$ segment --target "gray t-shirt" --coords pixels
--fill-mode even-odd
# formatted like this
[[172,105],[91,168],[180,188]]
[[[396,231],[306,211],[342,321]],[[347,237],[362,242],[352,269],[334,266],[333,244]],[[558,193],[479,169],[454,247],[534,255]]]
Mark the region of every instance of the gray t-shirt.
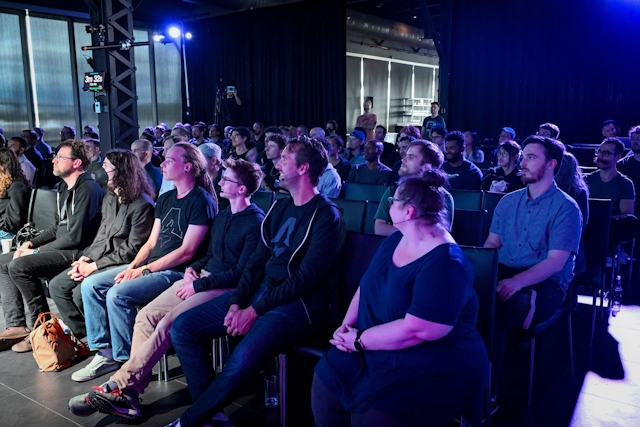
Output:
[[555,282],[566,291],[573,276],[575,257],[578,251],[582,228],[582,218],[578,205],[571,197],[559,189],[554,182],[543,194],[531,200],[528,191],[528,187],[505,195],[498,204],[495,210],[490,230],[501,237],[502,246],[499,250],[499,263],[514,268],[529,268],[546,259],[550,250],[562,250],[571,252],[563,269],[549,278]]
[[354,183],[377,185],[387,185],[390,183],[391,175],[391,169],[382,163],[379,163],[378,167],[370,171],[366,163],[352,166],[347,182]]
[[621,214],[620,207],[620,201],[626,199],[631,200],[635,200],[635,191],[633,182],[628,178],[622,174],[618,173],[615,178],[608,182],[602,181],[599,171],[597,170],[584,177],[588,185],[591,198],[606,199],[611,199],[612,216]]

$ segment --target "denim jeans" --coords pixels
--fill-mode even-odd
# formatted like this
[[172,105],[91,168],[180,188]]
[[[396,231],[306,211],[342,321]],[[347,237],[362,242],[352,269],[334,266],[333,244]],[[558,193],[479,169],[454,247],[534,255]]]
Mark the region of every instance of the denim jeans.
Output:
[[[227,293],[215,299],[200,305],[180,315],[174,322],[171,329],[171,338],[186,378],[193,403],[180,417],[181,426],[200,426],[234,400],[265,362],[315,330],[317,326],[310,323],[310,315],[301,299],[276,307],[257,319],[248,333],[240,342],[227,361],[222,372],[218,374],[213,382],[203,373],[209,372],[207,361],[202,350],[200,342],[227,335],[227,329],[222,323],[228,311],[227,307],[231,294]],[[252,299],[252,303],[261,297],[266,289],[263,285]]]
[[95,273],[86,278],[82,283],[81,288],[86,324],[88,345],[92,350],[99,349],[112,348],[114,361],[124,362],[129,359],[133,329],[138,307],[149,303],[175,282],[183,277],[183,273],[173,270],[166,270],[157,272],[115,285],[115,276],[128,268],[128,264],[99,273]]

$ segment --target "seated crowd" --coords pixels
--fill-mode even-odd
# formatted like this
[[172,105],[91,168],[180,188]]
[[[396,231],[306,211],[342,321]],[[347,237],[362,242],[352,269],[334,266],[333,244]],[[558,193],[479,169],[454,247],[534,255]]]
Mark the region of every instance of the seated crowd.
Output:
[[[637,199],[634,185],[640,184],[640,125],[629,130],[631,153],[624,157],[624,144],[603,124],[604,140],[596,151],[597,170],[583,177],[576,159],[559,140],[559,127],[548,122],[519,144],[511,127],[501,128],[498,147],[486,156],[494,162],[483,174],[477,164],[486,165],[476,132],[447,131],[435,105],[427,128],[403,127],[395,144],[386,141],[387,129],[368,117],[344,142],[333,119],[322,128],[262,126],[224,128],[203,123],[149,126],[128,150],[114,149],[101,158],[99,137],[94,127],[86,126],[81,141],[72,126],[63,126],[57,147],[45,143],[43,128],[24,131],[0,147],[0,239],[13,239],[27,221],[30,189],[37,183],[51,183],[57,190],[54,225],[0,257],[0,295],[6,328],[0,335],[0,351],[31,352],[30,329],[39,314],[50,311],[40,278],[49,277],[49,290],[64,323],[96,353],[90,363],[70,376],[75,382],[91,381],[111,372],[107,382],[69,401],[70,412],[85,417],[97,411],[130,419],[140,418],[140,396],[150,383],[152,367],[173,345],[185,376],[193,403],[171,426],[198,426],[224,419],[223,409],[238,398],[266,362],[339,315],[344,318],[330,340],[331,346],[314,369],[311,406],[318,426],[405,426],[444,425],[461,413],[489,382],[488,353],[475,327],[479,301],[472,287],[474,271],[450,233],[455,211],[452,190],[480,190],[505,193],[495,209],[485,247],[498,249],[499,263],[491,385],[498,392],[508,330],[526,329],[553,316],[565,300],[573,276],[586,270],[581,237],[588,220],[588,197],[612,199],[612,236],[624,236]],[[331,300],[336,278],[333,270],[347,235],[341,211],[330,198],[339,198],[343,182],[386,186],[374,219],[374,233],[387,236],[364,275],[346,313],[336,313]],[[242,337],[219,374],[211,376],[204,342],[227,335]],[[260,189],[286,193],[266,213],[250,200]],[[44,175],[45,161],[51,160],[53,180]]]

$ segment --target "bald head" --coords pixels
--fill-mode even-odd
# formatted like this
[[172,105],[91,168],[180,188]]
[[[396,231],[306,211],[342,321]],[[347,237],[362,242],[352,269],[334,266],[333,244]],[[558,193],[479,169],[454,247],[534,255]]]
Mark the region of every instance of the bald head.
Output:
[[311,138],[325,138],[325,130],[320,127],[315,127],[313,128],[312,128],[309,134]]

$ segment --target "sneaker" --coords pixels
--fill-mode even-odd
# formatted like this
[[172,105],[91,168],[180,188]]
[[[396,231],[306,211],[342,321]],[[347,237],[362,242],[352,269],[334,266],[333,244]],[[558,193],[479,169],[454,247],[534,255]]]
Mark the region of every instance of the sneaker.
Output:
[[23,327],[10,327],[3,331],[0,335],[0,339],[23,339],[28,336],[29,336],[30,332],[29,328]]
[[105,357],[98,353],[94,357],[92,361],[85,367],[73,373],[71,379],[78,382],[82,382],[91,380],[110,372],[116,371],[119,367],[119,363],[114,360]]
[[89,393],[85,393],[74,397],[69,400],[68,405],[69,410],[76,416],[86,417],[91,415],[95,413],[96,409],[89,403],[88,397]]
[[105,414],[112,415],[129,420],[131,420],[141,416],[140,405],[140,399],[127,390],[121,390],[118,388],[110,389],[108,382],[100,386],[94,386],[92,391],[88,394],[88,403],[98,411]]
[[32,346],[30,339],[30,336],[27,336],[26,338],[11,347],[12,351],[16,352],[17,353],[25,353],[33,351]]

